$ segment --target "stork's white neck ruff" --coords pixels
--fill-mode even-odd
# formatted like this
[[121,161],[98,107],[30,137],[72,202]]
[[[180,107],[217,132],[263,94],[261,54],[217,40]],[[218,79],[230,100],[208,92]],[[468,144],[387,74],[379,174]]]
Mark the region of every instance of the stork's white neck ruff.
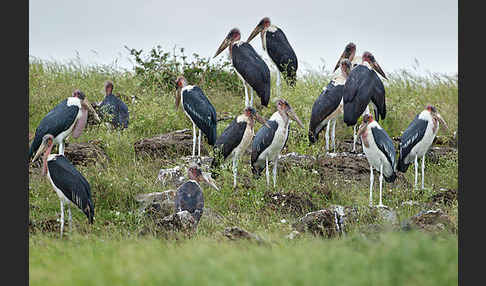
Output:
[[68,97],[67,102],[67,106],[70,106],[75,105],[79,107],[80,109],[81,107],[81,100],[77,97]]

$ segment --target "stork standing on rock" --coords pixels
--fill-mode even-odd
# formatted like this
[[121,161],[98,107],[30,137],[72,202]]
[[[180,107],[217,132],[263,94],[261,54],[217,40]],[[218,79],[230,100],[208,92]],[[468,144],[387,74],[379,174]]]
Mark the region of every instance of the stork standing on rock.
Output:
[[250,145],[254,136],[254,130],[255,120],[256,120],[270,128],[270,126],[266,123],[265,119],[260,116],[253,107],[246,107],[243,114],[239,115],[234,119],[217,139],[214,147],[215,149],[215,157],[212,162],[212,168],[217,167],[220,163],[220,162],[232,157],[233,165],[233,174],[234,178],[233,183],[233,187],[236,188],[237,167],[239,158],[248,148]]
[[200,217],[203,213],[204,203],[203,193],[200,186],[200,182],[206,182],[212,187],[219,191],[219,188],[215,184],[213,179],[206,176],[199,167],[195,164],[191,164],[188,169],[188,176],[189,180],[183,184],[177,189],[175,199],[175,211],[178,212],[186,210],[193,216],[196,222],[199,222]]
[[78,138],[81,134],[87,122],[88,111],[91,111],[94,115],[96,120],[101,121],[91,105],[88,101],[84,93],[77,89],[73,92],[72,96],[62,101],[51,110],[40,122],[35,132],[35,136],[29,150],[29,160],[36,153],[42,142],[43,138],[46,134],[51,134],[54,138],[53,143],[59,145],[59,154],[64,155],[64,139],[71,134],[74,138]]
[[380,184],[380,198],[378,207],[385,207],[382,202],[382,182],[384,176],[386,182],[394,182],[396,178],[395,167],[396,169],[396,158],[395,160],[396,152],[392,140],[380,125],[373,118],[370,114],[364,115],[362,123],[359,128],[358,135],[361,139],[364,154],[365,154],[370,165],[370,188],[369,205],[372,206],[372,191],[374,179],[373,173],[373,169],[379,170],[380,174],[379,180]]
[[270,118],[267,122],[268,126],[266,125],[261,127],[256,134],[252,144],[251,162],[253,174],[259,175],[264,168],[266,169],[267,186],[270,184],[269,177],[269,169],[268,165],[269,161],[273,161],[273,178],[274,188],[276,185],[277,165],[279,156],[281,151],[287,142],[290,118],[294,119],[300,127],[304,128],[302,123],[288,102],[283,99],[278,99],[277,104],[277,110]]
[[333,77],[333,78],[315,101],[312,108],[311,118],[309,124],[309,131],[308,136],[310,144],[312,144],[316,142],[322,129],[327,126],[325,135],[326,145],[326,150],[329,150],[329,132],[331,121],[333,125],[332,134],[332,145],[335,152],[335,127],[337,118],[343,111],[343,93],[344,85],[351,69],[351,62],[347,59],[342,59],[340,65],[340,73]]
[[80,172],[61,154],[50,154],[55,141],[55,137],[49,133],[43,136],[41,144],[36,153],[32,161],[34,161],[44,152],[43,159],[42,175],[46,175],[58,196],[60,200],[61,214],[61,224],[60,233],[61,239],[63,234],[64,220],[64,204],[68,205],[68,219],[70,230],[72,230],[72,217],[70,207],[71,204],[76,205],[87,217],[91,225],[94,219],[94,205],[91,196],[90,186],[88,182]]
[[[253,88],[261,100],[261,105],[267,107],[270,99],[270,71],[268,67],[261,57],[256,52],[252,46],[248,43],[240,40],[241,36],[239,29],[233,28],[228,34],[219,47],[214,57],[218,56],[222,51],[229,47],[230,56],[231,62],[236,72],[242,81],[245,89],[245,107],[249,106],[253,106]],[[250,89],[251,95],[251,100],[249,100],[248,93],[248,89]]]
[[217,118],[216,111],[214,107],[205,95],[200,87],[192,85],[187,85],[185,78],[183,76],[179,76],[176,81],[176,102],[175,100],[176,110],[182,103],[182,108],[187,116],[193,124],[193,143],[192,156],[195,157],[196,137],[196,125],[199,129],[198,144],[198,157],[200,157],[201,137],[201,130],[207,138],[209,145],[213,146],[217,137]]
[[[384,119],[386,115],[385,89],[381,80],[375,72],[377,72],[386,79],[386,76],[378,63],[370,52],[364,52],[362,58],[362,63],[353,68],[352,69],[344,85],[343,98],[343,108],[344,114],[343,119],[347,126],[354,126],[354,134],[356,134],[356,124],[359,117],[364,114],[369,114],[368,105],[371,101],[376,119],[378,122],[380,118]],[[353,153],[355,150],[357,135],[354,135],[353,148]]]
[[418,158],[422,156],[422,189],[424,189],[425,154],[430,148],[434,140],[439,129],[439,123],[443,123],[446,128],[448,129],[446,122],[438,112],[434,106],[429,105],[419,114],[418,114],[403,133],[401,137],[397,170],[401,172],[406,172],[412,161],[414,161],[415,172],[414,183],[414,187],[417,188],[418,170]]
[[250,35],[247,40],[248,43],[260,33],[262,41],[262,46],[277,69],[277,78],[276,82],[277,90],[277,97],[280,97],[280,73],[283,73],[285,79],[290,86],[295,86],[296,80],[296,74],[298,66],[298,63],[296,55],[283,31],[279,27],[272,25],[269,17],[264,17],[255,28]]

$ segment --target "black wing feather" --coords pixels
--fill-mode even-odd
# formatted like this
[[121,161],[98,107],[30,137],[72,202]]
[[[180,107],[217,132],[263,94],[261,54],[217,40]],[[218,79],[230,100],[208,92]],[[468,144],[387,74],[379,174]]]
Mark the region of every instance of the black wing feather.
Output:
[[266,31],[266,48],[269,55],[272,60],[277,66],[279,70],[283,75],[289,85],[295,85],[296,79],[296,72],[298,67],[298,63],[297,58],[295,53],[282,30],[279,28],[274,32]]
[[278,128],[278,123],[273,120],[267,120],[267,124],[271,127],[270,128],[265,125],[262,126],[255,135],[252,143],[252,147],[251,160],[252,170],[254,174],[259,174],[263,168],[259,168],[256,164],[258,157],[267,147],[271,145],[275,134]]
[[127,128],[129,121],[129,113],[127,105],[118,97],[112,94],[104,97],[103,102],[99,105],[101,112],[102,116],[106,116],[106,114],[112,115],[112,122],[113,126],[118,127]]
[[419,119],[418,114],[403,133],[400,140],[400,146],[397,170],[401,172],[406,172],[410,164],[405,164],[404,160],[408,155],[411,151],[414,146],[422,139],[427,129],[428,121],[426,120]]
[[240,143],[242,139],[246,129],[247,125],[247,121],[237,122],[236,117],[231,123],[216,140],[215,147],[219,148],[222,152],[225,160],[230,154]]
[[270,71],[268,67],[261,57],[260,57],[249,43],[243,42],[244,43],[232,45],[232,62],[234,67],[250,86],[254,89],[261,100],[261,104],[264,106],[268,106],[270,95]]
[[51,179],[56,187],[61,190],[66,197],[83,211],[88,218],[90,223],[93,223],[94,213],[94,207],[91,196],[90,186],[88,182],[80,172],[62,155],[57,155],[54,159],[47,162],[47,165]]
[[317,128],[320,123],[334,111],[337,109],[342,99],[344,86],[340,85],[334,86],[331,82],[327,87],[319,96],[314,103],[312,108],[311,117],[309,125],[309,131],[308,135],[310,143],[315,143],[318,139],[319,134],[325,126],[322,126],[322,128]]
[[[377,146],[385,155],[389,163],[391,164],[392,170],[395,170],[396,151],[392,140],[386,132],[382,129],[380,129],[376,127],[372,127],[371,129],[374,140]],[[385,179],[390,179],[390,177],[385,177]],[[393,173],[392,178],[395,174]]]
[[217,138],[217,124],[216,111],[214,107],[208,99],[204,94],[201,88],[197,86],[193,86],[193,88],[184,90],[182,94],[183,98],[183,108],[189,115],[198,128],[202,131],[207,138],[210,146],[214,145]]
[[29,149],[29,159],[34,156],[42,142],[43,135],[50,134],[55,137],[64,131],[68,129],[74,122],[79,111],[79,107],[75,105],[67,106],[67,98],[53,108],[41,121],[35,132],[35,136],[31,145]]
[[375,71],[371,71],[371,77],[373,81],[372,88],[371,97],[371,101],[374,103],[378,110],[375,110],[375,118],[378,122],[380,118],[385,120],[386,114],[385,89],[383,83]]
[[199,185],[192,181],[188,181],[179,187],[176,193],[175,202],[175,211],[177,212],[185,210],[192,214],[197,223],[203,213],[204,203],[203,193]]

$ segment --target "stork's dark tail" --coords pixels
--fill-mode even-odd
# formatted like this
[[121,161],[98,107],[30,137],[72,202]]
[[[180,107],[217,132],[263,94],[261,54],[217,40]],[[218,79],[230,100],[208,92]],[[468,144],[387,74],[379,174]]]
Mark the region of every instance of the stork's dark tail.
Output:
[[213,151],[214,156],[211,163],[210,170],[211,168],[211,173],[213,178],[217,178],[219,176],[220,172],[221,169],[219,168],[221,164],[224,159],[223,154],[221,148],[223,147],[220,145],[216,145],[213,149],[214,153]]
[[83,211],[87,217],[89,221],[90,224],[93,224],[94,218],[94,206],[91,200],[92,199],[88,199],[86,208]]
[[311,145],[315,143],[318,139],[319,134],[317,133],[316,135],[313,131],[309,130],[308,134],[308,138],[310,143],[309,145]]
[[386,182],[391,183],[395,181],[397,177],[396,173],[397,172],[393,171],[392,175],[388,177],[384,177]]
[[404,159],[399,156],[397,167],[397,171],[399,171],[405,173],[407,171],[410,164],[406,164],[404,163]]
[[209,134],[207,134],[208,143],[209,145],[214,146],[215,143],[217,138],[217,127],[215,123],[214,125],[210,127]]

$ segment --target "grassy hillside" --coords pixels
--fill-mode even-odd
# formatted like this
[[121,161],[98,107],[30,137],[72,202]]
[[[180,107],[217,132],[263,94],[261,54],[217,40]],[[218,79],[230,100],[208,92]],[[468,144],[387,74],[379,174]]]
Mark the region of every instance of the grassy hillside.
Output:
[[[359,177],[346,177],[336,173],[322,173],[320,169],[310,170],[286,165],[284,173],[279,171],[277,189],[267,189],[264,176],[254,179],[251,173],[248,155],[242,158],[239,165],[237,190],[232,190],[232,171],[225,167],[217,180],[220,192],[204,186],[205,205],[225,217],[223,225],[201,222],[194,237],[174,242],[138,234],[146,222],[136,211],[138,206],[134,199],[135,194],[167,190],[154,182],[160,169],[174,167],[181,161],[177,154],[164,158],[136,158],[133,145],[138,140],[183,128],[191,128],[191,124],[181,109],[175,110],[174,90],[153,87],[139,74],[116,71],[107,66],[81,66],[74,63],[60,64],[32,59],[29,68],[29,132],[34,133],[39,122],[48,111],[79,87],[92,103],[104,99],[103,84],[108,78],[115,83],[114,91],[128,97],[135,96],[137,103],[127,102],[130,112],[130,123],[128,129],[121,131],[111,129],[103,125],[89,126],[78,139],[69,138],[69,142],[101,141],[111,161],[77,167],[90,183],[95,204],[95,223],[90,226],[81,211],[73,210],[74,232],[59,242],[59,232],[37,231],[30,233],[29,249],[30,281],[32,285],[60,285],[73,278],[74,285],[95,285],[118,284],[140,281],[159,285],[163,282],[191,284],[196,281],[205,283],[216,278],[224,284],[240,281],[250,284],[267,282],[274,278],[286,284],[303,284],[312,280],[338,282],[348,285],[391,285],[451,285],[457,283],[457,234],[446,230],[438,236],[425,233],[384,233],[372,241],[359,233],[360,225],[353,226],[347,238],[328,240],[306,236],[296,241],[288,241],[285,237],[291,230],[290,224],[299,216],[266,209],[264,201],[265,192],[293,192],[309,198],[319,209],[335,204],[355,207],[363,213],[368,211],[369,173]],[[389,80],[385,82],[387,102],[387,118],[379,122],[391,137],[399,136],[415,116],[428,104],[435,105],[449,126],[451,132],[439,131],[439,135],[450,136],[457,130],[458,91],[457,78],[442,75],[420,76],[404,71],[387,73]],[[458,160],[456,152],[441,157],[434,164],[426,162],[426,191],[413,191],[413,167],[395,184],[384,184],[383,203],[395,209],[401,221],[424,209],[418,205],[402,206],[403,202],[412,200],[423,204],[441,188],[458,189]],[[312,104],[329,80],[326,76],[307,74],[301,77],[293,90],[283,83],[283,94],[307,128],[301,129],[293,123],[284,153],[294,152],[315,156],[324,154],[323,132],[317,145],[308,146],[307,130]],[[57,219],[59,215],[59,201],[49,182],[35,168],[29,176],[29,219],[35,223]],[[202,88],[219,113],[240,114],[244,105],[244,91],[236,81],[236,88],[230,89],[207,83]],[[272,247],[230,242],[220,234],[224,227],[237,225],[272,241]],[[344,139],[352,139],[352,129],[338,119],[336,134],[340,151],[347,151],[342,143]],[[443,206],[442,210],[457,224],[457,200],[451,205]],[[273,82],[270,108],[256,107],[266,119],[276,110],[273,100]],[[227,120],[218,122],[218,135],[231,121]],[[374,200],[378,201],[378,175],[375,175]],[[60,275],[57,270],[60,264],[67,267]],[[231,81],[231,75],[220,80]]]

